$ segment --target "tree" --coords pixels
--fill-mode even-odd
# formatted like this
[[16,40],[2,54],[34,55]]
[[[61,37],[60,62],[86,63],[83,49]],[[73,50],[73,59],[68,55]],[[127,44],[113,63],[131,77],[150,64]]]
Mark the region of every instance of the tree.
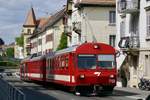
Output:
[[6,55],[9,57],[14,57],[14,48],[7,48],[6,51]]
[[62,49],[67,48],[67,35],[64,33],[62,33],[59,45],[58,44],[57,50],[61,50]]
[[4,41],[0,38],[0,45],[4,45]]
[[16,37],[16,40],[15,38],[17,45],[18,45],[22,47],[23,47],[24,43],[24,36],[22,34],[20,37]]

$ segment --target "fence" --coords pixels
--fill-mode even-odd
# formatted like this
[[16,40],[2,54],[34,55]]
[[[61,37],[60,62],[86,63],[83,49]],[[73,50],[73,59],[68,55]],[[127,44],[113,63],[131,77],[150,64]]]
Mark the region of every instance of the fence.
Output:
[[0,79],[0,100],[25,100],[25,96],[23,92],[22,92],[18,89],[14,87],[6,81],[2,79]]

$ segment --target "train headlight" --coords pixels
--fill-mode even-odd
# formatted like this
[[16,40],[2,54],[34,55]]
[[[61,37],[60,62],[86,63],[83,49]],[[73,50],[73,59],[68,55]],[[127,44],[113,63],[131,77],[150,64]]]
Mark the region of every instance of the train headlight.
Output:
[[110,75],[110,78],[115,78],[115,76],[114,75]]
[[84,79],[85,77],[84,73],[83,75],[82,73],[80,76],[81,79]]
[[99,47],[99,46],[95,44],[94,47],[94,49],[98,49]]

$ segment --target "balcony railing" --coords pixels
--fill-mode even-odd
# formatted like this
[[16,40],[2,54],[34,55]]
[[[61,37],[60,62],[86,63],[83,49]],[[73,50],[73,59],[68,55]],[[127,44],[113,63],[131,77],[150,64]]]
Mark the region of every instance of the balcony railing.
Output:
[[129,47],[132,48],[139,48],[140,47],[140,43],[139,36],[133,35],[129,37]]
[[139,11],[140,3],[139,5],[139,0],[133,0],[127,1],[128,0],[124,1],[118,1],[118,11],[121,13],[131,13],[138,12]]
[[128,37],[122,37],[119,43],[119,47],[122,48],[127,48],[134,49],[138,49],[140,47],[140,43],[139,36],[130,36]]

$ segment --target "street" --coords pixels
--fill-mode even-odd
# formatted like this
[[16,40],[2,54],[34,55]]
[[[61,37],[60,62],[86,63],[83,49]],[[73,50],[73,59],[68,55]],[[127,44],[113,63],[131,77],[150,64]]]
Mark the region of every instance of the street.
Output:
[[142,91],[138,89],[130,88],[124,88],[116,87],[112,95],[108,95],[92,96],[77,96],[72,93],[69,93],[69,92],[62,89],[56,88],[55,88],[52,86],[44,87],[41,85],[35,83],[29,82],[24,82],[14,76],[10,76],[5,78],[5,80],[6,80],[13,85],[18,88],[25,93],[26,97],[26,100],[42,100],[40,99],[47,100],[145,100],[145,99],[150,93],[149,91]]

